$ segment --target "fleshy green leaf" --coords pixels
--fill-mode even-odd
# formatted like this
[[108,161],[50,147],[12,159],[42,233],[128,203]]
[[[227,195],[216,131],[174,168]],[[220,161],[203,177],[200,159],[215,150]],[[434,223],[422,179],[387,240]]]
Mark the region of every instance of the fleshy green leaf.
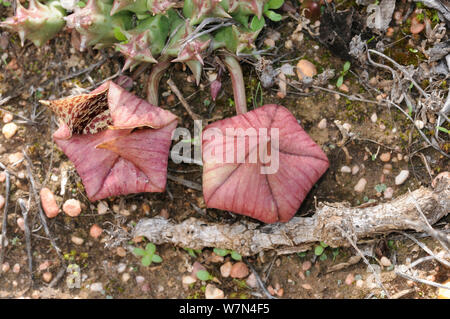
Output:
[[208,271],[204,270],[199,270],[196,274],[196,275],[199,280],[206,281],[210,280],[212,277],[209,273]]
[[324,247],[323,247],[319,245],[317,247],[316,245],[314,252],[316,256],[320,256],[323,252],[324,251]]
[[145,250],[141,248],[134,248],[133,253],[138,256],[145,256],[147,254]]
[[350,69],[351,64],[348,60],[347,63],[346,61],[343,67],[343,71],[344,73],[348,72],[349,68]]
[[254,16],[251,21],[250,26],[250,27],[252,31],[257,31],[263,28],[265,24],[265,20],[264,17],[260,17],[262,18],[260,19],[259,20],[257,16]]
[[229,251],[225,249],[215,248],[213,249],[215,250],[213,250],[216,255],[224,257],[225,256],[229,253]]
[[158,255],[153,255],[152,258],[152,262],[159,263],[163,262],[162,261],[162,258]]
[[269,10],[264,13],[270,20],[271,20],[276,22],[281,20],[282,18],[283,17],[279,14],[273,11]]
[[152,263],[152,256],[150,255],[145,255],[142,259],[141,261],[142,265],[147,267],[148,266]]
[[236,251],[232,251],[231,254],[232,259],[237,260],[235,261],[240,261],[242,260],[242,256],[238,253]]
[[153,254],[153,252],[154,254],[156,250],[156,246],[152,243],[148,243],[146,246],[145,251],[146,249],[147,253]]
[[344,79],[342,75],[338,78],[336,85],[338,88],[342,86],[341,85],[343,84],[343,79]]
[[271,9],[278,9],[283,5],[284,1],[285,0],[270,0],[267,4],[268,8]]
[[324,242],[323,243],[321,240],[320,245],[325,248],[329,246]]

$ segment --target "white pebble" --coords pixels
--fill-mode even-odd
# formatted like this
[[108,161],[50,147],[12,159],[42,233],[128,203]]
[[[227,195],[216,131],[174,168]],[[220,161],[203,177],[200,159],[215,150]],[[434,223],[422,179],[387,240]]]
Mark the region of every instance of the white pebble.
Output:
[[193,277],[189,275],[187,275],[182,277],[182,284],[187,286],[192,284],[196,282],[196,278]]
[[352,168],[352,175],[356,175],[359,171],[360,169],[358,165],[354,165]]
[[109,208],[107,204],[107,203],[103,202],[105,201],[100,201],[97,206],[97,210],[99,215],[102,215],[107,213]]
[[395,183],[396,185],[400,185],[404,183],[409,176],[409,170],[402,170],[395,178]]
[[3,263],[2,268],[2,272],[5,273],[9,271],[10,270],[10,266],[8,262],[4,262],[6,263]]
[[146,279],[142,276],[137,276],[136,278],[136,282],[138,285],[142,284],[145,280]]
[[84,243],[84,239],[81,238],[76,236],[72,236],[71,239],[72,242],[77,245],[82,245]]
[[10,113],[6,113],[3,117],[3,121],[4,123],[8,123],[12,121],[13,119],[13,115]]
[[352,125],[348,123],[344,123],[343,126],[344,129],[348,132],[350,132],[352,126],[350,126]]
[[381,265],[385,267],[389,267],[393,264],[391,262],[387,257],[383,256],[380,260]]
[[384,198],[387,199],[391,199],[393,196],[394,191],[392,187],[388,187],[384,192]]
[[345,166],[341,167],[341,172],[344,173],[351,173],[352,171],[350,167],[348,166]]
[[374,113],[370,116],[372,117],[370,118],[373,123],[376,123],[378,118],[376,113]]
[[415,123],[416,127],[420,129],[423,129],[425,124],[424,123],[424,122],[420,120],[416,120]]
[[366,186],[367,182],[368,181],[364,178],[361,178],[357,183],[354,188],[355,191],[359,193],[362,193],[364,190]]
[[15,135],[18,129],[18,127],[15,123],[11,122],[4,125],[2,129],[2,132],[6,139],[9,139]]
[[13,273],[17,274],[19,273],[21,268],[19,264],[17,262],[13,267],[12,269]]
[[131,274],[126,273],[125,272],[122,276],[122,282],[127,283],[131,276],[129,275]]
[[98,283],[94,283],[90,285],[90,290],[93,292],[99,292],[103,291],[103,284],[100,282],[96,282]]
[[124,263],[119,263],[117,266],[117,271],[118,273],[122,273],[126,270],[126,266],[128,266]]
[[325,129],[327,126],[327,122],[326,118],[323,118],[318,124],[318,128],[321,129]]
[[229,262],[224,263],[220,268],[221,276],[225,278],[229,277],[231,272],[232,267],[232,263],[228,261]]
[[209,284],[206,286],[205,293],[205,298],[208,299],[223,299],[224,297],[224,292],[220,289],[211,284]]

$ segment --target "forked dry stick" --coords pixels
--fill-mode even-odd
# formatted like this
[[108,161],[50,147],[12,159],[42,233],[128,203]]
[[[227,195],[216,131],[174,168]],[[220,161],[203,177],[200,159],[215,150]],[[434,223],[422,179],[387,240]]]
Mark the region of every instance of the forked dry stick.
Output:
[[31,245],[31,241],[30,230],[28,224],[28,209],[23,199],[19,199],[18,202],[22,212],[22,214],[24,221],[24,232],[26,240],[26,246],[28,261],[28,265],[29,273],[31,284],[33,283],[33,273],[32,260]]
[[[169,243],[182,247],[188,247],[194,249],[201,249],[207,247],[215,247],[234,250],[244,256],[254,255],[265,250],[276,249],[278,254],[294,253],[308,250],[317,242],[323,241],[332,247],[346,247],[350,246],[349,242],[335,226],[351,225],[357,239],[373,237],[397,231],[412,229],[418,231],[423,231],[423,225],[417,227],[410,223],[419,219],[415,204],[408,192],[389,202],[363,208],[352,208],[344,203],[319,203],[315,214],[311,217],[295,217],[287,223],[264,225],[244,220],[229,224],[209,222],[201,219],[191,218],[179,223],[161,218],[140,219],[132,234],[133,237],[144,236],[154,243],[158,244]],[[428,221],[432,225],[450,212],[450,179],[445,177],[439,180],[434,189],[422,187],[412,192]]]

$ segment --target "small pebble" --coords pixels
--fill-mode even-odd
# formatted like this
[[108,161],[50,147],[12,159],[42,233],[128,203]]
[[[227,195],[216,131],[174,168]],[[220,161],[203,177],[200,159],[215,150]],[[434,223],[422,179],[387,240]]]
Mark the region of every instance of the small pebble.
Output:
[[348,166],[345,166],[341,167],[341,172],[344,173],[351,173],[352,171],[352,169]]
[[4,207],[5,203],[5,199],[2,194],[1,196],[0,194],[0,209],[2,209]]
[[196,282],[196,278],[193,277],[189,275],[187,275],[182,277],[182,284],[186,286],[190,285]]
[[10,270],[10,266],[8,262],[4,262],[6,263],[3,263],[2,268],[2,272],[5,273],[9,271]]
[[393,196],[394,191],[392,187],[388,187],[384,192],[384,198],[387,199],[391,199]]
[[117,247],[116,252],[116,254],[120,257],[125,257],[126,255],[126,250],[122,247]]
[[349,89],[347,85],[346,84],[342,84],[339,88],[339,90],[345,93],[348,93],[349,91]]
[[17,262],[13,267],[12,269],[13,273],[17,274],[19,273],[21,268],[19,264]]
[[81,204],[79,200],[73,199],[68,199],[63,205],[63,210],[68,216],[73,217],[80,215],[81,211]]
[[4,123],[8,123],[12,121],[13,119],[13,115],[10,113],[5,113],[3,117],[3,121]]
[[50,264],[51,263],[47,260],[45,261],[38,266],[38,269],[41,271],[43,271],[49,268]]
[[6,179],[6,174],[3,170],[1,173],[0,171],[0,182],[3,183]]
[[395,183],[396,185],[400,185],[404,183],[407,179],[409,176],[409,170],[402,170],[395,178]]
[[386,175],[390,175],[392,171],[392,164],[385,164],[383,167],[383,174]]
[[143,276],[137,276],[136,279],[136,283],[139,285],[143,283],[144,283],[145,279]]
[[304,284],[300,285],[303,286],[301,287],[307,290],[311,290],[312,288],[313,287],[309,284]]
[[42,279],[47,283],[49,283],[52,279],[52,273],[50,272],[45,272],[44,274],[43,272]]
[[97,211],[99,215],[102,215],[107,213],[109,208],[107,204],[107,203],[103,202],[105,201],[100,201],[97,205]]
[[383,162],[389,162],[391,158],[391,153],[387,152],[386,153],[382,153],[379,158],[381,158],[379,159]]
[[117,272],[119,273],[123,273],[126,269],[127,265],[124,263],[119,263],[117,266]]
[[45,213],[48,218],[53,218],[57,216],[59,214],[60,210],[57,204],[56,199],[53,193],[50,189],[46,188],[42,188],[40,192],[40,197],[42,206]]
[[22,152],[17,152],[8,155],[8,160],[10,164],[15,164],[23,160],[24,158],[24,156]]
[[383,256],[382,257],[380,260],[381,265],[385,267],[389,267],[393,264],[391,262],[387,257]]
[[224,263],[220,268],[221,276],[225,278],[229,277],[231,273],[232,266],[233,266],[231,262],[227,261],[229,262]]
[[2,129],[2,132],[6,139],[9,139],[15,135],[18,129],[18,127],[15,123],[11,122],[4,125]]
[[317,74],[317,70],[314,64],[307,60],[303,59],[297,63],[297,75],[300,81],[302,81],[304,76],[311,77],[315,76]]
[[124,273],[121,278],[122,282],[126,283],[127,282],[128,282],[131,277],[129,273]]
[[76,236],[72,236],[71,239],[72,242],[77,245],[82,245],[84,243],[84,239],[81,238]]
[[326,118],[323,118],[318,124],[318,128],[321,129],[325,129],[327,126],[327,122]]
[[17,219],[17,224],[19,228],[23,231],[25,230],[25,223],[23,218],[21,217]]
[[233,265],[231,269],[230,274],[230,275],[232,278],[236,278],[240,279],[244,278],[248,276],[249,272],[248,268],[246,264],[242,262],[238,262],[234,264]]
[[346,278],[345,280],[345,284],[349,286],[353,284],[351,283],[353,283],[355,279],[353,274],[351,273],[349,273]]
[[373,113],[370,118],[370,120],[374,123],[376,123],[378,119],[377,114],[375,113]]
[[103,284],[100,282],[96,282],[98,283],[94,283],[90,285],[90,290],[93,292],[102,292],[103,290]]
[[310,261],[306,261],[304,262],[303,262],[302,266],[302,270],[305,271],[309,270],[311,268],[312,264]]
[[95,224],[91,226],[90,231],[90,236],[96,239],[100,237],[103,231],[103,229],[99,226],[96,224]]
[[360,279],[356,281],[356,287],[361,288],[363,288],[364,284],[364,281],[361,279]]
[[246,280],[246,284],[251,288],[256,288],[258,285],[256,277],[254,273],[251,273]]
[[209,284],[206,286],[205,293],[205,298],[208,299],[223,299],[224,297],[224,293],[222,290],[211,284]]
[[362,193],[364,190],[367,184],[367,180],[365,178],[361,178],[354,187],[354,190],[359,193]]
[[358,165],[354,165],[352,168],[352,175],[356,175],[359,171],[360,169]]

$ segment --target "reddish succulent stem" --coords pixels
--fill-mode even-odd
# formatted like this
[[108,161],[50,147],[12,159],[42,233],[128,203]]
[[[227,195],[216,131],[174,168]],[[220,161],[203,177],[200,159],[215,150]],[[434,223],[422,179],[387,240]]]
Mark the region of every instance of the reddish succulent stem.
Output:
[[242,70],[240,65],[238,61],[232,56],[226,56],[224,60],[224,64],[225,64],[231,76],[236,112],[239,115],[247,112],[246,96],[245,89],[245,85]]
[[169,56],[161,56],[158,63],[154,65],[148,78],[147,87],[147,101],[151,104],[157,106],[159,103],[159,87],[160,81],[165,71],[170,65]]

